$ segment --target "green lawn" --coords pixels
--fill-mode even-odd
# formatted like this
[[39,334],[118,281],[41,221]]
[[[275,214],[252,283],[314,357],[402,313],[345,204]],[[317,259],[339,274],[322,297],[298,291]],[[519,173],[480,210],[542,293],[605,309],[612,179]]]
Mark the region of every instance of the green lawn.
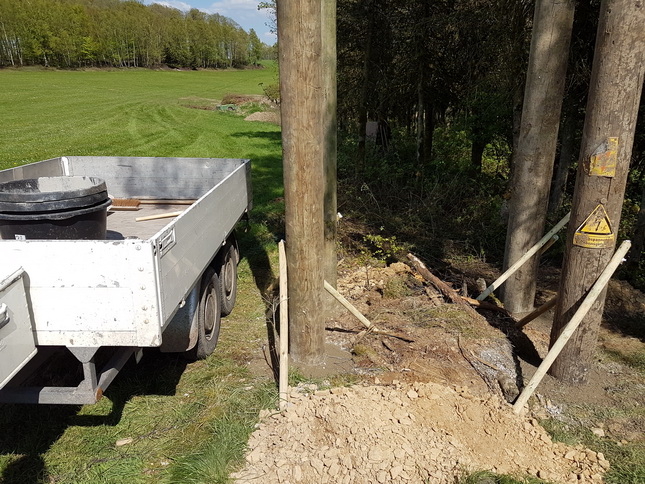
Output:
[[[34,161],[62,155],[95,155],[240,157],[265,152],[275,153],[275,145],[267,149],[265,137],[257,136],[258,126],[236,117],[231,118],[222,113],[186,108],[195,99],[220,100],[226,94],[262,94],[260,83],[275,83],[275,69],[268,68],[259,70],[227,71],[171,71],[129,70],[58,71],[42,70],[0,70],[0,167],[5,168],[15,163]],[[263,127],[260,132],[278,132],[276,127]]]
[[147,352],[140,364],[119,375],[98,405],[82,407],[0,405],[0,482],[23,483],[225,482],[229,471],[242,456],[248,434],[252,431],[259,409],[275,402],[276,392],[271,379],[250,373],[247,363],[253,353],[260,355],[262,342],[266,340],[265,303],[260,290],[272,280],[275,260],[275,244],[271,226],[282,215],[282,171],[279,127],[270,124],[244,121],[239,115],[189,108],[231,94],[262,94],[260,83],[275,83],[275,69],[232,71],[162,71],[128,70],[100,71],[0,70],[0,169],[63,155],[87,155],[229,157],[251,159],[255,206],[248,232],[239,232],[243,258],[240,264],[240,284],[236,309],[223,323],[218,350],[207,360],[187,365],[181,357]]

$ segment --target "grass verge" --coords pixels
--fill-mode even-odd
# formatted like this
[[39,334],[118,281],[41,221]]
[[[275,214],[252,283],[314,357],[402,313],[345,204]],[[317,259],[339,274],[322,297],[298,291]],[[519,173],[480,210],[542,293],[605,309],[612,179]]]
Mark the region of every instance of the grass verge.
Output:
[[487,471],[479,471],[475,472],[461,474],[463,475],[457,479],[457,484],[548,484],[547,481],[537,478],[529,476],[525,477],[521,477],[505,475],[501,475]]
[[60,71],[40,69],[0,70],[0,111],[0,169],[63,155],[203,157],[249,158],[252,162],[254,206],[247,232],[238,232],[243,258],[240,264],[237,306],[231,315],[223,320],[219,346],[214,354],[204,361],[189,364],[180,356],[147,351],[139,365],[126,367],[96,405],[80,407],[0,405],[0,483],[44,482],[71,483],[225,482],[229,472],[238,465],[260,409],[275,404],[277,397],[271,377],[253,372],[249,364],[266,339],[264,290],[273,282],[276,257],[275,240],[279,234],[283,204],[280,128],[268,123],[249,123],[237,116],[187,107],[186,99],[220,99],[229,93],[262,94],[261,84],[274,82],[274,69],[234,71],[176,71],[118,70]]
[[547,419],[540,422],[549,433],[553,440],[571,445],[581,444],[597,452],[602,452],[611,463],[610,468],[604,477],[606,484],[640,484],[645,483],[645,442],[638,442],[617,441],[609,438],[599,437],[586,427],[568,424],[556,419]]

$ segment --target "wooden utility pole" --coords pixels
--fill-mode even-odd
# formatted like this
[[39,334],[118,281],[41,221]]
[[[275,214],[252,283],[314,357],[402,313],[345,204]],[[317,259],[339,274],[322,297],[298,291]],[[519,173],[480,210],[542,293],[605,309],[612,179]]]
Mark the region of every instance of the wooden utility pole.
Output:
[[281,110],[285,197],[286,253],[288,264],[289,290],[289,310],[290,354],[295,363],[314,365],[322,362],[324,347],[323,303],[323,266],[324,234],[323,211],[324,186],[323,149],[324,132],[322,120],[324,111],[321,39],[321,1],[309,0],[280,0],[277,4],[278,36],[279,42]]
[[[602,0],[587,107],[580,154],[572,210],[567,239],[567,246],[551,338],[553,344],[613,255],[629,167],[638,110],[645,73],[645,3],[634,0]],[[571,383],[585,383],[592,363],[606,294],[605,289],[549,371],[553,376]]]
[[[537,0],[535,9],[529,61],[523,106],[518,150],[514,155],[514,168],[505,253],[504,271],[519,259],[542,237],[546,218],[548,197],[554,162],[574,12],[574,0]],[[537,256],[530,260],[507,281],[503,289],[503,301],[507,310],[513,313],[530,312],[533,308],[536,287],[535,279],[538,260]]]
[[[322,12],[322,42],[323,82],[325,109],[323,121],[324,137],[324,158],[325,176],[324,199],[324,278],[332,287],[336,288],[337,275],[337,177],[337,103],[336,64],[337,60],[336,43],[336,0],[322,0],[321,4]],[[336,307],[336,304],[325,304],[329,307]]]

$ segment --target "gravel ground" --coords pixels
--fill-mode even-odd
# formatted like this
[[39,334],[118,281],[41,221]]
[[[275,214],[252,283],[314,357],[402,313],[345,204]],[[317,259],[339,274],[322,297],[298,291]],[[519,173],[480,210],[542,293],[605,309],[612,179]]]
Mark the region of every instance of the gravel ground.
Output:
[[231,476],[238,484],[261,483],[455,483],[455,477],[468,470],[490,470],[501,474],[532,475],[557,483],[600,482],[609,464],[603,455],[581,447],[570,447],[560,443],[554,443],[535,419],[514,415],[510,405],[495,396],[477,397],[465,387],[451,388],[433,383],[399,383],[381,386],[377,378],[375,385],[312,391],[311,386],[292,389],[289,404],[284,412],[264,412],[256,430],[250,438],[245,468]]

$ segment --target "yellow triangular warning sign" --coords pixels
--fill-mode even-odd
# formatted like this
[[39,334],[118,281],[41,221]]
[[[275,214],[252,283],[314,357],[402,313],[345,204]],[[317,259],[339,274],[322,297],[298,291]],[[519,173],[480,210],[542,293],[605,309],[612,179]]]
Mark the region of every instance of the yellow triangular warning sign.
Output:
[[608,235],[613,233],[608,215],[603,205],[599,204],[583,223],[577,231],[580,232],[590,234],[603,234]]

